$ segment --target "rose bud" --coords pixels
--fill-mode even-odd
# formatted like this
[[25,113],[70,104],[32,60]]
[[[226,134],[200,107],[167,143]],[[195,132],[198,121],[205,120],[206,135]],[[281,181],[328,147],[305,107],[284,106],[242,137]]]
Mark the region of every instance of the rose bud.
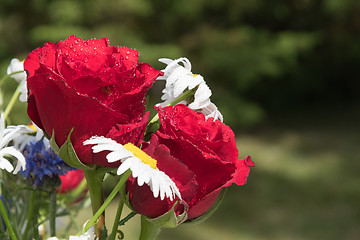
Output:
[[61,185],[56,192],[62,194],[70,192],[75,189],[80,185],[84,178],[84,171],[80,169],[75,169],[77,170],[72,170],[68,172],[64,175],[60,175]]
[[60,175],[61,184],[59,188],[58,188],[56,192],[60,198],[62,198],[65,202],[66,203],[70,205],[75,204],[82,201],[85,198],[88,191],[88,188],[86,184],[85,179],[84,171],[81,169],[76,169],[68,172],[64,175]]
[[107,38],[86,41],[71,35],[66,40],[55,43],[48,42],[31,52],[24,62],[24,67],[27,73],[27,82],[29,91],[28,108],[28,114],[35,124],[45,131],[49,137],[53,137],[57,146],[61,147],[67,140],[70,133],[70,139],[77,156],[82,163],[111,167],[116,167],[120,163],[110,164],[100,155],[94,155],[89,146],[83,146],[84,141],[95,135],[109,137],[120,143],[124,144],[129,142],[138,145],[144,134],[149,114],[145,112],[146,94],[156,78],[163,73],[144,63],[137,62],[139,53],[135,50],[124,47],[109,46],[109,42]]
[[[181,194],[182,198],[181,204],[177,204],[174,209],[175,214],[179,215],[186,211],[188,220],[193,220],[207,213],[208,211],[216,201],[222,189],[229,186],[233,183],[240,185],[245,184],[250,171],[250,167],[255,165],[249,156],[244,159],[238,159],[238,152],[235,141],[235,136],[232,130],[227,126],[218,120],[214,121],[212,117],[206,120],[204,114],[195,112],[184,105],[181,104],[170,107],[158,108],[161,125],[158,131],[153,134],[149,142],[142,144],[142,150],[156,160],[158,168],[169,176],[176,184]],[[153,197],[151,190],[147,185],[138,186],[135,178],[130,178],[128,182],[126,191],[129,193],[129,202],[132,208],[137,212],[149,218],[157,218],[170,211],[178,199],[171,201],[168,199],[161,200]]]

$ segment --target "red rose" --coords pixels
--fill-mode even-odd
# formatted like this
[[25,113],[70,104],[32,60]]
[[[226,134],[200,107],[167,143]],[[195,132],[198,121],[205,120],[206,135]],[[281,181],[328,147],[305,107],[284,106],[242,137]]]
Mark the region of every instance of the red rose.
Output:
[[[188,208],[188,219],[193,219],[199,217],[209,210],[216,200],[219,195],[222,188],[229,186],[233,183],[240,185],[244,185],[249,174],[249,166],[255,166],[250,157],[238,160],[238,152],[235,141],[235,136],[232,130],[218,120],[214,121],[210,117],[206,122],[204,114],[194,112],[186,106],[180,104],[173,107],[158,108],[161,125],[159,130],[155,133],[148,144],[143,144],[143,150],[157,160],[158,168],[166,173],[177,185],[181,193],[183,200]],[[135,211],[146,216],[154,218],[159,216],[170,210],[176,200],[172,202],[168,199],[162,201],[153,197],[150,188],[145,185],[139,187],[133,179],[129,180],[127,186],[127,190],[129,193],[129,201]],[[182,210],[180,205],[176,211],[178,214]]]
[[59,193],[66,193],[71,191],[78,187],[83,180],[85,176],[84,175],[84,171],[80,169],[76,169],[78,170],[72,170],[68,172],[64,175],[59,175],[61,181],[61,185],[57,191]]
[[83,141],[95,135],[104,136],[111,138],[123,144],[130,142],[136,145],[142,139],[148,120],[148,113],[144,115],[145,107],[145,96],[154,81],[162,73],[147,64],[138,62],[138,52],[132,49],[110,46],[107,38],[86,41],[71,35],[66,40],[55,43],[48,42],[42,47],[31,52],[24,63],[24,67],[27,72],[28,77],[27,81],[30,94],[28,102],[28,116],[51,137],[54,131],[57,146],[63,146],[72,128],[71,141],[80,160],[85,163],[111,167],[117,166],[118,164],[109,164],[100,154],[95,157],[89,146],[83,146]]

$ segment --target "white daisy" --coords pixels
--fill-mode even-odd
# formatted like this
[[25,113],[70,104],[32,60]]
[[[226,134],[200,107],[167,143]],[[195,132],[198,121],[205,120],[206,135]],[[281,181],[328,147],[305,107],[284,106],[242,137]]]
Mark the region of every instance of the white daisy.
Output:
[[[31,129],[26,127],[22,125],[18,126],[10,126],[6,128],[5,127],[4,118],[3,114],[1,114],[0,125],[0,169],[4,169],[8,171],[9,172],[13,171],[14,175],[15,174],[22,168],[24,171],[26,165],[24,156],[22,154],[18,149],[12,146],[8,146],[9,143],[24,132],[31,131]],[[9,161],[9,160],[4,157],[6,155],[10,155],[14,157],[18,160],[17,165],[15,169]]]
[[[7,127],[10,129],[15,128],[21,128],[18,133],[20,133],[19,134],[15,136],[13,140],[14,144],[13,144],[15,148],[19,149],[21,152],[25,147],[25,146],[31,142],[32,141],[38,142],[39,141],[43,138],[44,134],[42,130],[33,123],[30,125],[26,126],[22,125],[18,126],[11,126]],[[29,133],[36,133],[36,135],[31,134],[30,136]],[[45,145],[48,141],[44,141]]]
[[[163,107],[166,106],[170,103],[177,98],[187,90],[191,90],[198,86],[198,88],[195,93],[193,102],[189,103],[184,100],[179,103],[188,104],[189,108],[195,111],[199,111],[205,114],[206,119],[212,117],[216,120],[223,121],[223,117],[217,108],[215,104],[210,101],[210,97],[212,93],[202,76],[198,74],[193,74],[191,71],[191,64],[188,59],[183,57],[175,60],[164,58],[159,59],[160,62],[167,64],[167,67],[163,70],[164,75],[157,78],[157,80],[166,80],[166,84],[164,89],[162,92],[164,93],[161,99],[165,101],[156,105]],[[179,64],[182,62],[183,66]]]
[[[23,62],[18,60],[17,58],[13,58],[10,63],[10,64],[7,69],[7,74],[13,74],[11,77],[17,81],[20,85],[19,92],[21,93],[19,97],[19,100],[22,102],[26,102],[27,100],[27,86],[26,77],[27,79],[26,73],[24,70],[24,66]],[[15,74],[14,75],[15,72],[19,72]]]
[[122,174],[129,169],[132,171],[132,176],[137,179],[137,183],[140,187],[145,183],[149,186],[152,191],[155,198],[160,197],[162,201],[166,197],[170,198],[171,202],[177,195],[181,200],[181,195],[175,183],[163,172],[158,169],[156,165],[157,161],[151,157],[134,145],[130,143],[123,145],[109,138],[94,136],[84,142],[84,145],[95,145],[92,147],[94,154],[103,151],[111,151],[106,157],[108,162],[111,163],[118,161],[122,162],[117,171],[118,176]]

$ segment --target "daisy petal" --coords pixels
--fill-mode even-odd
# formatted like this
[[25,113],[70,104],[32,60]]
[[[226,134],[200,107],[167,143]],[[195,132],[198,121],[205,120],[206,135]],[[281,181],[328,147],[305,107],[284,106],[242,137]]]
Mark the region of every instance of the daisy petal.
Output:
[[8,160],[3,157],[0,157],[0,169],[4,169],[8,171],[9,172],[13,171],[14,167],[12,165]]
[[[186,58],[181,58],[173,60],[161,58],[159,61],[164,63],[167,65],[163,71],[165,74],[157,79],[162,80],[166,80],[165,88],[164,88],[162,97],[161,98],[164,102],[156,104],[158,106],[164,107],[183,94],[187,90],[193,89],[198,86],[194,95],[194,102],[185,102],[189,100],[184,100],[177,104],[184,104],[188,105],[190,109],[200,112],[204,113],[206,118],[213,117],[214,120],[218,120],[223,121],[221,113],[217,109],[207,108],[213,103],[209,100],[212,93],[208,86],[206,84],[204,78],[200,75],[194,75],[191,71],[191,65],[190,61]],[[213,109],[215,112],[210,111],[210,109]]]
[[22,153],[13,147],[7,147],[1,150],[5,152],[5,153],[14,156],[18,161],[16,167],[13,173],[16,174],[17,174],[20,169],[25,170],[26,168],[26,163],[25,158]]
[[[88,140],[84,141],[84,145],[95,144],[92,147],[94,153],[102,151],[109,151],[106,157],[109,162],[121,160],[121,164],[117,170],[117,175],[120,175],[130,169],[134,178],[137,178],[137,184],[141,186],[146,183],[152,191],[155,198],[159,196],[162,201],[166,196],[172,200],[173,200],[175,196],[181,197],[179,190],[174,182],[163,172],[156,167],[156,160],[152,158],[135,146],[131,144],[126,144],[126,148],[112,139],[108,139],[104,137],[92,137]],[[144,158],[143,160],[139,158]],[[151,161],[149,162],[149,157]]]
[[159,195],[160,189],[159,190],[159,185],[160,185],[158,180],[155,178],[151,178],[151,182],[150,180],[149,185],[153,193],[153,195],[156,199]]

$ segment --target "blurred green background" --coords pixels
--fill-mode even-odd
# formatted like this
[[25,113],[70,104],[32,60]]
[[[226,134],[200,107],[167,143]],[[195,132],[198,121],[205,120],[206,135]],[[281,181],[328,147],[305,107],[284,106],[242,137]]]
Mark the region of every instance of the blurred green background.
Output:
[[[165,67],[156,60],[161,57],[178,58],[186,55],[192,63],[194,72],[203,75],[213,92],[212,99],[224,115],[225,123],[231,126],[236,133],[241,158],[251,154],[257,166],[253,168],[247,185],[240,187],[231,187],[222,205],[212,218],[198,226],[182,226],[174,230],[164,230],[159,239],[220,239],[224,240],[249,239],[360,239],[360,148],[360,93],[359,69],[360,63],[360,2],[356,0],[191,0],[118,0],[0,0],[0,76],[4,75],[12,57],[24,59],[30,51],[49,41],[56,42],[74,34],[83,39],[109,37],[111,45],[124,45],[138,49],[142,61],[147,62],[159,69]],[[18,104],[10,116],[13,123],[24,123],[26,104]],[[8,81],[5,85],[5,105],[16,86],[16,81]],[[136,230],[136,223],[130,222],[129,237]],[[157,86],[151,93],[160,97],[161,86]]]

